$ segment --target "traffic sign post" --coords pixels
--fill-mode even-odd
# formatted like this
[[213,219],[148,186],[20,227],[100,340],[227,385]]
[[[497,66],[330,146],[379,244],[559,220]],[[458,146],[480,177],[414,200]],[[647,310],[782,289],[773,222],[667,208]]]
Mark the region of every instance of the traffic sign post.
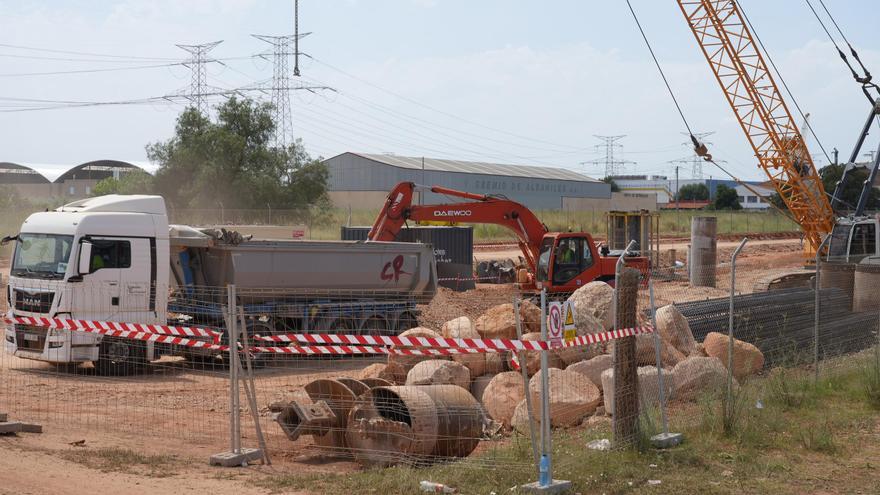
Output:
[[551,347],[561,347],[562,345],[564,329],[564,307],[563,303],[557,302],[550,302],[548,309],[548,320],[547,325],[548,333],[547,337]]

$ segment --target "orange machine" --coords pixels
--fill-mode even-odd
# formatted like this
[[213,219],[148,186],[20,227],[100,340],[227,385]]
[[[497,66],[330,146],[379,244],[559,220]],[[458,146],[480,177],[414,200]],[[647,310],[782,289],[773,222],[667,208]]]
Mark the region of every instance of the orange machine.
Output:
[[[525,291],[546,288],[549,292],[570,292],[594,280],[613,281],[617,256],[609,256],[607,250],[601,254],[589,233],[552,233],[527,207],[508,199],[453,190],[438,186],[419,186],[410,182],[403,182],[396,185],[389,194],[368,235],[369,241],[394,241],[407,220],[418,221],[451,221],[463,223],[477,223],[501,225],[513,231],[518,239],[518,243],[530,273],[529,281],[521,286]],[[428,205],[412,205],[413,195],[420,187],[438,194],[470,200],[456,203]],[[626,257],[626,264],[648,274],[649,262],[645,257]]]

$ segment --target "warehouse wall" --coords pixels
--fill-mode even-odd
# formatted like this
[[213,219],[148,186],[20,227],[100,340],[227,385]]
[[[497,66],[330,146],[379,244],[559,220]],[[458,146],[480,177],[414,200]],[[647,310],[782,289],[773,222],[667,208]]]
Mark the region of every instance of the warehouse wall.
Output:
[[641,194],[621,192],[616,192],[608,199],[580,198],[566,197],[562,199],[563,203],[562,209],[566,211],[629,211],[642,210],[657,211],[657,195],[653,193],[650,194],[646,193]]
[[[534,209],[562,209],[564,197],[582,198],[611,199],[610,185],[600,182],[583,182],[552,179],[517,177],[439,171],[407,169],[388,165],[350,154],[343,154],[325,161],[329,168],[331,176],[330,187],[331,194],[346,191],[374,192],[381,191],[386,194],[397,183],[405,181],[428,185],[440,185],[451,188],[476,193],[502,195]],[[425,192],[425,203],[450,202],[448,197]]]

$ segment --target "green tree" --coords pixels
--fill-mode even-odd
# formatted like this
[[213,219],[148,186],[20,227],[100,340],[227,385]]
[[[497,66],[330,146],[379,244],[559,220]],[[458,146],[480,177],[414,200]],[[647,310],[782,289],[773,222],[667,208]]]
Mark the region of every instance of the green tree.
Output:
[[713,209],[720,210],[738,210],[742,209],[736,190],[720,183],[716,190],[715,198],[712,204]]
[[705,201],[709,199],[709,190],[707,186],[702,183],[696,184],[689,184],[680,188],[678,192],[678,200],[692,201],[696,200],[701,201]]
[[780,209],[786,211],[788,208],[784,201],[778,193],[774,192],[768,198],[768,202]]
[[282,149],[272,146],[271,141],[275,128],[271,105],[244,99],[231,98],[217,107],[217,119],[213,121],[192,108],[188,108],[178,118],[174,136],[169,140],[147,145],[148,158],[159,165],[154,181],[155,191],[163,195],[174,206],[180,208],[215,208],[221,202],[225,208],[266,208],[268,204],[273,208],[309,208],[324,211],[328,205],[327,187],[329,172],[321,160],[313,159],[304,151],[301,141]]
[[[839,209],[852,209],[857,205],[862,189],[864,181],[868,179],[869,171],[864,168],[857,168],[849,173],[840,198]],[[822,179],[825,190],[830,200],[830,195],[834,193],[837,182],[841,179],[844,168],[844,165],[838,165],[832,164],[824,167],[819,170],[819,174]],[[867,204],[866,208],[871,210],[880,208],[880,192],[876,189],[872,187],[869,192]]]
[[152,175],[141,170],[134,170],[122,174],[118,179],[111,177],[102,180],[97,183],[92,190],[91,196],[98,196],[110,194],[150,194],[154,192],[154,179]]
[[610,185],[611,192],[620,192],[620,188],[619,186],[612,177],[608,176],[607,176],[602,179],[602,181]]

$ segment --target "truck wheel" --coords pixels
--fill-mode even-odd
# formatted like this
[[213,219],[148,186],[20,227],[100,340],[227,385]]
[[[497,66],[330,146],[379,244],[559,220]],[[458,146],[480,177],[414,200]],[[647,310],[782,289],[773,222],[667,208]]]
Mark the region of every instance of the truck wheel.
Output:
[[387,334],[387,323],[384,317],[378,316],[373,316],[364,320],[359,331],[359,335],[381,336]]
[[419,326],[417,315],[415,313],[407,311],[402,313],[399,317],[397,323],[397,332],[400,333],[415,327]]
[[99,346],[99,359],[93,363],[97,374],[101,376],[126,376],[140,372],[146,364],[146,342],[126,339],[119,339],[104,337]]
[[328,325],[327,330],[331,333],[346,335],[352,334],[356,329],[356,324],[354,320],[350,318],[337,318]]

